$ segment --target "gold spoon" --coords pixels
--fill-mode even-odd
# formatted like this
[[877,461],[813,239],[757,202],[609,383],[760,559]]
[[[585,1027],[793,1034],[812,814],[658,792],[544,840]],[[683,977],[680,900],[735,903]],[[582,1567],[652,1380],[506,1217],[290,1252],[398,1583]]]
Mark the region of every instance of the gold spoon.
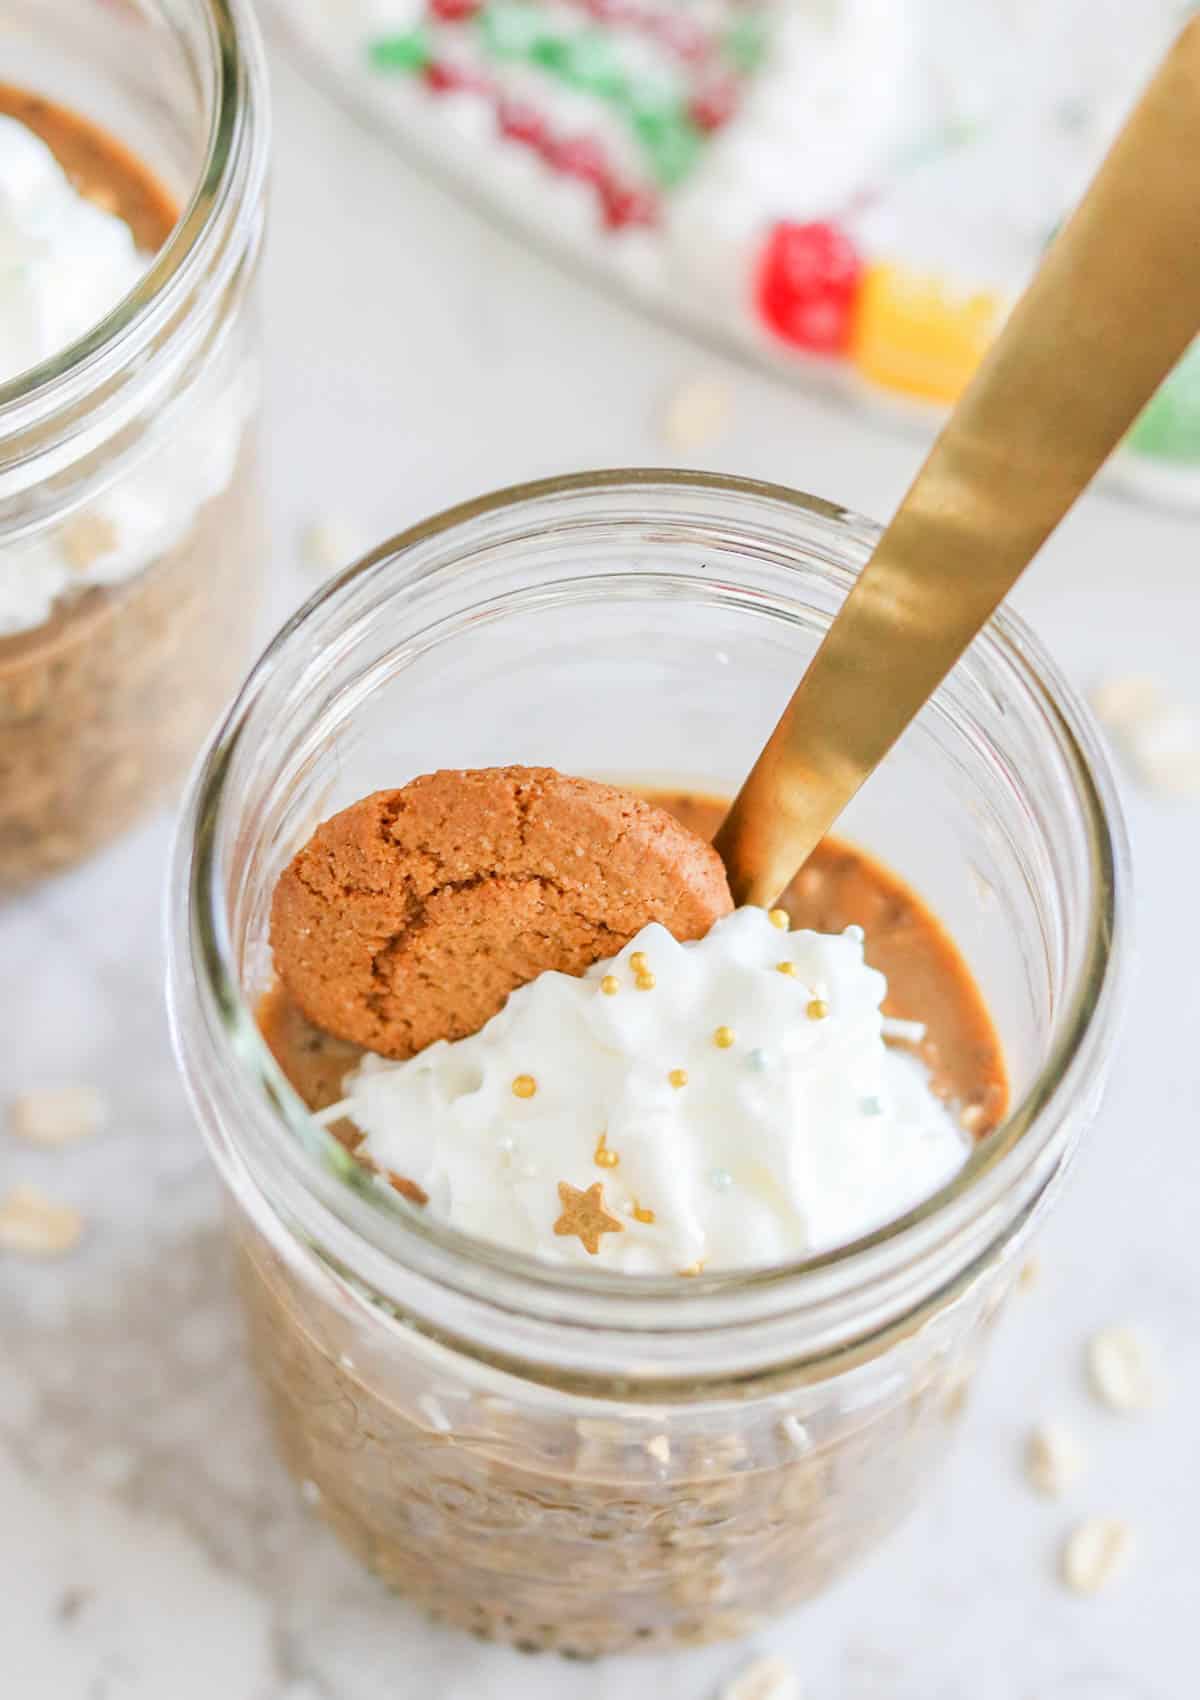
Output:
[[1078,209],[1048,251],[1035,277],[958,404],[823,641],[716,838],[737,904],[774,901],[984,624],[1112,451],[1200,329],[1200,21],[1187,24],[1129,119]]

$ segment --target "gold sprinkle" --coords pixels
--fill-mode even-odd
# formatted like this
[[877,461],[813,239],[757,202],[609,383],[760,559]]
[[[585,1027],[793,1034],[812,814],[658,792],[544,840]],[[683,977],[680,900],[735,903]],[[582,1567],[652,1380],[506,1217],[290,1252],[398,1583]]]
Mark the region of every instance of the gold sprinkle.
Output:
[[646,954],[640,951],[632,954],[630,958],[630,966],[636,976],[649,972],[648,961]]
[[619,1163],[619,1154],[607,1148],[607,1133],[601,1133],[594,1154],[594,1161],[597,1166],[608,1169],[615,1168]]
[[736,1037],[733,1028],[723,1025],[714,1030],[713,1041],[718,1048],[729,1048],[734,1045]]
[[653,1210],[641,1207],[635,1200],[632,1215],[637,1221],[644,1224],[653,1224],[656,1220],[656,1216]]
[[537,1091],[537,1083],[533,1076],[526,1074],[520,1074],[513,1079],[512,1086],[512,1093],[520,1099],[531,1099]]
[[702,1273],[704,1265],[702,1260],[698,1260],[692,1264],[678,1271],[679,1275],[685,1277],[694,1277],[698,1276]]
[[789,960],[785,960],[776,964],[777,971],[789,977],[796,977],[797,971],[795,963]]
[[656,979],[654,974],[650,972],[643,972],[638,974],[636,981],[637,988],[643,990],[650,990],[655,988],[656,984]]
[[688,1074],[686,1070],[681,1068],[677,1068],[670,1071],[668,1075],[668,1081],[672,1087],[678,1089],[682,1088],[688,1084]]
[[600,982],[600,988],[603,993],[608,996],[616,995],[620,988],[619,980],[613,975],[609,974],[604,976]]
[[554,1224],[554,1233],[559,1236],[577,1236],[590,1256],[598,1254],[600,1237],[605,1234],[623,1231],[623,1224],[608,1213],[604,1201],[602,1183],[598,1181],[583,1192],[564,1181],[559,1181],[558,1190],[563,1212]]
[[809,1019],[816,1021],[825,1019],[829,1014],[829,1003],[824,999],[815,997],[808,1002],[806,1009],[806,1013]]
[[787,911],[782,908],[773,908],[768,913],[768,918],[772,925],[780,930],[787,931],[790,925],[790,918]]

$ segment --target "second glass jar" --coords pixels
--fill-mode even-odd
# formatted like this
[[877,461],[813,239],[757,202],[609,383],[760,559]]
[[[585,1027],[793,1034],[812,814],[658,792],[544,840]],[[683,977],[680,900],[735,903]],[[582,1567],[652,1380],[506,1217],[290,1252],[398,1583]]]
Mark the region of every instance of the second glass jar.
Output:
[[149,261],[140,283],[97,327],[41,364],[0,386],[0,892],[77,862],[129,825],[186,765],[235,681],[250,644],[264,559],[256,442],[260,381],[254,283],[262,234],[267,131],[264,72],[258,31],[242,0],[152,0],[128,10],[97,0],[17,0],[4,106],[43,136],[81,192],[127,219]]

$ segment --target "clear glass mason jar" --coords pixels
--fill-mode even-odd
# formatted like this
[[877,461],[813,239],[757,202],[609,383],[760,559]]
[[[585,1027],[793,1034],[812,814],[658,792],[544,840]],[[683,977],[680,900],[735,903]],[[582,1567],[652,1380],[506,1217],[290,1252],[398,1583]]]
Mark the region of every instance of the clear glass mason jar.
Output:
[[[13,887],[84,857],[129,824],[191,758],[246,662],[264,556],[254,439],[259,397],[258,332],[252,291],[263,229],[267,121],[263,58],[256,26],[243,0],[12,0],[6,10],[4,81],[100,128],[119,148],[116,156],[93,149],[98,173],[120,153],[146,168],[180,214],[136,287],[98,325],[53,357],[0,385],[0,888]],[[100,179],[84,190],[121,210]]]
[[423,523],[347,572],[294,616],[259,662],[194,781],[182,821],[171,885],[170,993],[178,1057],[228,1195],[252,1342],[284,1459],[332,1526],[378,1575],[445,1618],[485,1634],[580,1655],[734,1635],[823,1586],[895,1524],[935,1473],[1022,1247],[1098,1107],[1113,1036],[1125,909],[1126,849],[1106,765],[1079,702],[1018,619],[997,617],[856,802],[845,829],[932,898],[979,976],[1008,1050],[1015,1107],[951,1185],[897,1222],[843,1249],[795,1265],[681,1281],[551,1267],[466,1238],[367,1187],[282,1078],[255,1025],[255,1003],[270,974],[266,913],[276,875],[319,818],[367,792],[437,767],[527,762],[631,782],[733,792],[873,544],[876,528],[824,502],[750,482],[686,473],[583,474],[490,496]]

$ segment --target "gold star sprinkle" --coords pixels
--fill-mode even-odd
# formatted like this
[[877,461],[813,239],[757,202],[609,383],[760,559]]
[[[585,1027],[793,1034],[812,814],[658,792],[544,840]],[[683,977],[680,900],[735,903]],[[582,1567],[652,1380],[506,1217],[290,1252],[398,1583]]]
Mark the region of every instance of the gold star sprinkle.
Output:
[[715,1029],[713,1036],[713,1042],[719,1048],[729,1048],[734,1045],[736,1036],[733,1029],[725,1024]]
[[777,971],[786,976],[796,978],[797,972],[795,963],[789,960],[785,960],[776,964]]
[[824,998],[814,997],[808,1003],[806,1007],[806,1013],[809,1019],[816,1021],[825,1019],[829,1013],[829,1004]]
[[680,1089],[687,1085],[688,1081],[688,1074],[686,1070],[681,1068],[672,1069],[668,1074],[668,1081],[673,1088]]
[[600,1237],[605,1234],[623,1231],[623,1224],[608,1213],[604,1203],[603,1182],[595,1182],[584,1192],[563,1181],[559,1181],[558,1192],[564,1210],[553,1226],[556,1236],[577,1236],[590,1256],[598,1254]]
[[607,1148],[607,1133],[601,1133],[594,1154],[594,1163],[603,1168],[615,1168],[619,1163],[619,1154]]
[[653,1210],[642,1207],[635,1201],[632,1211],[633,1218],[642,1224],[655,1224],[656,1216]]
[[630,966],[635,975],[646,974],[649,970],[648,960],[645,952],[634,952],[630,958]]
[[643,990],[650,990],[655,988],[656,982],[655,974],[647,971],[638,974],[636,981],[637,988]]
[[620,988],[620,984],[617,978],[613,975],[609,974],[604,976],[600,982],[600,990],[606,995],[611,996],[616,995]]
[[773,908],[768,913],[768,919],[773,926],[780,930],[788,931],[790,924],[790,918],[787,911],[782,908]]
[[531,1099],[537,1091],[537,1084],[535,1078],[527,1074],[520,1074],[512,1080],[512,1091],[515,1096],[522,1099]]

